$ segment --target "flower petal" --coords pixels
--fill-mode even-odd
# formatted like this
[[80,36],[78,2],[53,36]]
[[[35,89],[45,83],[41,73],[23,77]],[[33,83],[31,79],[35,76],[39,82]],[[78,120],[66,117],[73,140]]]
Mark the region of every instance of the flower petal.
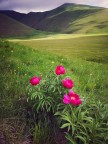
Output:
[[76,94],[71,90],[70,89],[69,94],[70,96],[74,94]]
[[68,104],[70,103],[70,97],[66,94],[65,94],[63,99],[63,103]]

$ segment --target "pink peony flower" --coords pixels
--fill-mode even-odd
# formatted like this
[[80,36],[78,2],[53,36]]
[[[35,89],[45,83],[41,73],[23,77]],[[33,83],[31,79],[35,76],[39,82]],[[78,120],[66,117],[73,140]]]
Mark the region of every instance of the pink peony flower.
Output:
[[70,103],[71,103],[75,106],[77,106],[81,104],[82,104],[82,102],[80,98],[77,94],[73,93],[75,94],[69,95],[70,97]]
[[63,103],[67,104],[71,104],[70,103],[74,105],[74,106],[78,106],[78,105],[82,104],[82,101],[78,95],[76,94],[71,90],[70,90],[68,95],[66,94],[65,94],[63,99]]
[[30,83],[33,85],[35,85],[39,84],[42,77],[43,76],[37,77],[35,76],[30,79]]
[[66,71],[64,67],[60,65],[56,67],[55,73],[58,75],[65,74]]
[[66,94],[65,94],[63,99],[63,103],[68,104],[70,103],[70,96]]
[[71,89],[74,85],[73,81],[71,79],[67,78],[63,80],[62,81],[63,86],[69,89]]

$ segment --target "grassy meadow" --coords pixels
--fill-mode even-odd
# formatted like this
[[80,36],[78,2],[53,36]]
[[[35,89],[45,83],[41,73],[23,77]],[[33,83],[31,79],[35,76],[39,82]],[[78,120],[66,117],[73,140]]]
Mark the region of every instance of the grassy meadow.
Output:
[[[64,77],[67,75],[73,80],[75,84],[74,91],[77,91],[81,98],[85,97],[89,97],[90,100],[94,102],[100,101],[103,105],[107,105],[108,101],[107,94],[108,96],[108,64],[107,66],[108,60],[108,35],[102,35],[79,35],[74,37],[73,35],[58,35],[50,36],[46,38],[18,40],[16,39],[10,40],[11,42],[0,40],[0,68],[1,66],[0,73],[0,99],[1,97],[0,104],[0,134],[3,136],[0,136],[0,140],[4,140],[10,144],[12,143],[17,144],[17,142],[22,143],[25,141],[27,142],[33,141],[34,144],[57,144],[61,142],[61,144],[70,144],[65,140],[62,142],[64,135],[60,134],[59,139],[57,137],[59,129],[56,133],[51,129],[50,134],[45,128],[41,129],[39,125],[35,125],[35,131],[33,125],[33,120],[31,117],[27,117],[29,106],[27,102],[27,95],[26,90],[29,83],[29,79],[34,75],[38,76],[42,75],[43,79],[50,70],[54,71],[57,65],[63,65],[66,69],[66,74]],[[38,140],[38,142],[34,142],[34,138]],[[103,140],[103,144],[107,144],[105,142]]]
[[[32,47],[32,48],[37,50],[46,51],[52,53],[72,59],[73,58],[80,58],[85,60],[97,62],[102,63],[107,63],[108,61],[108,48],[107,50],[108,42],[108,35],[88,35],[67,35],[63,34],[65,35],[60,34],[62,35],[56,34],[58,35],[51,36],[41,39],[33,39],[22,41],[24,40],[18,40],[18,44],[19,43]],[[17,40],[16,41],[17,43]]]

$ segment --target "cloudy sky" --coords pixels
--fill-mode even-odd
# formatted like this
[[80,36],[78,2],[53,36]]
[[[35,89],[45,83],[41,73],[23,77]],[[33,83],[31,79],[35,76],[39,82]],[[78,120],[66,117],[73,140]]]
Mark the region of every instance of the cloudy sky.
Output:
[[13,10],[21,12],[23,12],[27,13],[31,11],[45,11],[50,10],[59,6],[65,3],[75,3],[82,4],[91,5],[95,6],[106,7],[108,8],[108,0],[0,0],[0,10]]

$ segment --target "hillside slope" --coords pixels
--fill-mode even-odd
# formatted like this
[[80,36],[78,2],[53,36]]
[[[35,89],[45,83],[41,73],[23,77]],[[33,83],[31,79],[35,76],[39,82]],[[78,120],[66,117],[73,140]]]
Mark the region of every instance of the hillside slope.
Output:
[[36,32],[36,30],[32,28],[17,21],[5,15],[1,14],[0,15],[0,21],[1,19],[0,26],[0,37],[11,36],[20,36],[29,35],[35,32]]
[[[88,16],[99,12],[103,10],[103,8],[94,7],[82,5],[72,4],[65,4],[61,6],[51,11],[50,10],[50,15],[46,15],[48,16],[46,17],[41,21],[37,24],[35,26],[39,29],[51,31],[54,31],[63,33],[67,33],[67,31],[70,25],[70,23],[75,22],[77,20],[88,17]],[[70,32],[68,30],[68,33],[74,33],[70,30]]]
[[[54,10],[55,13],[47,17],[38,24],[37,27],[39,29],[50,31],[54,31],[64,33],[97,33],[101,33],[108,32],[108,16],[107,18],[108,13],[108,9],[101,8],[88,6],[82,5],[62,5],[62,6]],[[90,30],[93,29],[92,31]],[[59,9],[59,13],[58,11]]]
[[68,28],[63,31],[65,33],[108,33],[108,15],[107,17],[108,13],[108,9],[104,9],[104,10],[99,11],[95,13],[91,14],[86,17],[85,17],[78,19],[71,23],[69,23]]
[[38,30],[54,32],[65,33],[108,33],[108,16],[107,18],[108,13],[108,9],[106,8],[97,7],[84,5],[68,3],[67,3],[60,6],[55,9],[49,11],[43,12],[31,12],[27,14],[15,12],[16,11],[0,11],[0,13],[4,14],[21,22],[22,23],[31,27]]

